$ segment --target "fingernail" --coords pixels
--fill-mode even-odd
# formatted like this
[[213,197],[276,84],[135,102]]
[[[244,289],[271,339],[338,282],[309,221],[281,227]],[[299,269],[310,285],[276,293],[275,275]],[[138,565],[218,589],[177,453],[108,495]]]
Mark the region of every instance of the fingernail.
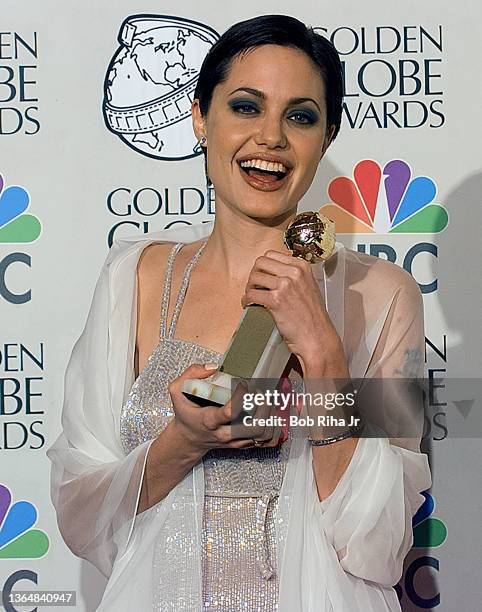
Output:
[[211,363],[206,363],[208,364],[204,364],[205,369],[209,370],[213,370],[218,369],[218,368],[217,364]]

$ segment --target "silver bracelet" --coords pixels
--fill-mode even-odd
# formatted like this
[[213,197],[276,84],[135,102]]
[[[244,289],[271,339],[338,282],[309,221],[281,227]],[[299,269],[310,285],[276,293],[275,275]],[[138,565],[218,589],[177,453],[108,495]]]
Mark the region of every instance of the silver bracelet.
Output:
[[308,437],[308,440],[312,446],[321,446],[331,444],[354,436],[363,430],[365,424],[362,419],[359,424],[355,426],[350,428],[344,432],[336,436],[331,437],[322,439],[315,439]]

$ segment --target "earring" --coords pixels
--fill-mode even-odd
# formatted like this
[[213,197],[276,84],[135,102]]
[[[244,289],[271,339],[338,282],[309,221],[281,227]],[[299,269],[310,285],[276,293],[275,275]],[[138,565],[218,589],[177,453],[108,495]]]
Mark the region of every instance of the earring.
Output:
[[200,141],[199,140],[201,146],[205,146],[207,141],[206,137],[204,136],[203,136]]

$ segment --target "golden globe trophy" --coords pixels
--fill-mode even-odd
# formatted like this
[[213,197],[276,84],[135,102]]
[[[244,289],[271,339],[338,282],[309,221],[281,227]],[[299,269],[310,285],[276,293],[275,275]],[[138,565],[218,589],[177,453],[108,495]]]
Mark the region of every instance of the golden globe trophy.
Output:
[[[222,363],[217,372],[205,379],[188,379],[183,384],[182,391],[190,399],[201,405],[225,405],[232,396],[234,379],[243,379],[248,380],[254,378],[279,380],[290,357],[290,353],[269,311],[261,305],[249,305],[245,310],[229,344]],[[301,257],[311,263],[327,260],[333,252],[335,244],[335,223],[319,212],[299,212],[285,230],[284,241],[293,257]]]

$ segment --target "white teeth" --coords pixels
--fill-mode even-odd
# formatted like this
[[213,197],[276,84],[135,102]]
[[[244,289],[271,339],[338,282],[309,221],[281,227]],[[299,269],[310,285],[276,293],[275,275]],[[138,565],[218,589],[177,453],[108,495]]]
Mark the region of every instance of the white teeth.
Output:
[[268,162],[263,160],[255,159],[240,161],[240,165],[245,168],[257,168],[262,170],[266,170],[274,172],[280,172],[285,174],[289,171],[283,164],[274,162]]

